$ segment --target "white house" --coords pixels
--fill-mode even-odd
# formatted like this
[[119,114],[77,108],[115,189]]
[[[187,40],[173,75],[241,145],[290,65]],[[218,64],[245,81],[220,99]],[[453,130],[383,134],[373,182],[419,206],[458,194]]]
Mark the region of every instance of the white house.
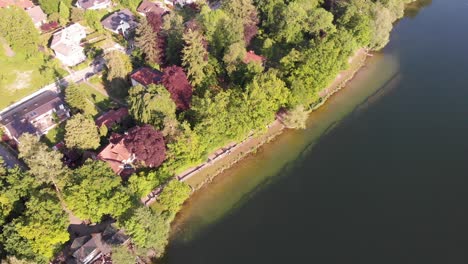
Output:
[[77,0],[76,5],[79,9],[80,8],[87,10],[93,10],[109,8],[112,5],[112,1],[110,0]]
[[55,53],[57,58],[64,64],[68,66],[73,66],[80,63],[86,59],[84,52],[84,48],[80,46],[81,40],[86,37],[85,28],[79,24],[75,23],[70,26],[65,28],[58,32],[54,34],[51,46]]

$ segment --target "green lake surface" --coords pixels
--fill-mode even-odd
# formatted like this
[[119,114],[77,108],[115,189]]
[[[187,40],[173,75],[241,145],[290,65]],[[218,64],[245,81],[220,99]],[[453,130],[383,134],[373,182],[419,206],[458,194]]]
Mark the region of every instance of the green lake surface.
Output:
[[366,65],[344,89],[329,99],[325,105],[311,115],[306,130],[287,131],[195,193],[183,208],[174,226],[173,237],[164,260],[167,264],[274,263],[362,263],[369,264],[422,263],[447,264],[468,263],[468,0],[423,0],[412,6],[394,28],[389,45],[382,51],[369,58]]

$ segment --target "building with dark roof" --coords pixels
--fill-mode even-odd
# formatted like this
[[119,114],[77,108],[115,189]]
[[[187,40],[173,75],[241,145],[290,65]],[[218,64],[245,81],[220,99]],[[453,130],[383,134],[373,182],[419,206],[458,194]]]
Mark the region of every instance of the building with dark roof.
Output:
[[145,16],[146,16],[147,13],[153,13],[159,16],[163,16],[164,15],[168,12],[159,1],[157,4],[156,2],[152,2],[147,0],[143,0],[137,9],[137,11],[140,15]]
[[17,105],[0,114],[0,122],[8,136],[18,142],[18,138],[25,133],[36,134],[39,136],[44,135],[58,123],[70,117],[69,112],[64,103],[57,93],[52,91],[45,91]]
[[110,0],[77,0],[76,5],[79,9],[80,8],[87,10],[93,10],[109,8],[112,5],[112,1]]
[[102,26],[107,29],[117,34],[127,35],[127,31],[135,29],[137,25],[136,19],[131,11],[127,9],[124,9],[119,11],[115,12],[107,17],[103,20],[101,22]]
[[130,75],[132,86],[138,85],[138,84],[146,87],[147,86],[151,84],[160,84],[162,80],[163,73],[157,70],[147,67],[141,67]]
[[[111,246],[125,245],[129,242],[129,237],[122,232],[116,229],[110,224],[102,233],[94,233],[90,235],[78,237],[73,240],[70,246],[70,250],[74,263],[83,264],[89,264],[97,262],[105,256],[109,256],[111,252]],[[70,259],[67,263],[72,262]]]

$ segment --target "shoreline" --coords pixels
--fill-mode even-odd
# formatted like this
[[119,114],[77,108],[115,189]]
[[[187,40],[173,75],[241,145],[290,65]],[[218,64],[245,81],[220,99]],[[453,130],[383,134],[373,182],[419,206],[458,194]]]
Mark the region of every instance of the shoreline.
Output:
[[[252,153],[256,152],[261,146],[273,140],[278,136],[281,135],[286,127],[280,121],[276,120],[267,127],[266,133],[256,136],[251,136],[238,143],[232,143],[216,151],[210,155],[207,161],[176,176],[178,180],[185,182],[190,185],[194,192],[211,182],[214,178],[233,166]],[[356,74],[365,64],[366,60],[369,55],[365,49],[362,48],[357,50],[355,54],[348,59],[349,68],[340,72],[328,87],[318,93],[322,101],[309,110],[309,114],[316,110],[326,103],[329,98],[345,87],[347,83],[353,79]]]

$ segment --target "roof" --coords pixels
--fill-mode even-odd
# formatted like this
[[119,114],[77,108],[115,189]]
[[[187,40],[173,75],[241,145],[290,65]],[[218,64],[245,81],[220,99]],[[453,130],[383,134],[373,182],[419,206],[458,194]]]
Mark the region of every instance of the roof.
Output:
[[126,9],[125,9],[115,12],[107,17],[103,20],[101,22],[102,26],[113,31],[117,31],[117,29],[122,21],[129,23],[131,27],[132,26],[135,27],[136,25],[135,18],[133,14],[130,10]]
[[77,0],[77,2],[81,8],[86,9],[93,7],[100,4],[110,2],[110,0]]
[[36,132],[36,130],[30,121],[37,117],[42,115],[58,107],[64,103],[57,93],[50,91],[46,91],[20,104],[5,112],[0,114],[0,124],[4,125],[9,131],[13,137],[17,138],[24,133],[30,133],[32,134]]
[[105,147],[97,156],[100,160],[107,162],[111,168],[115,173],[120,175],[133,172],[134,171],[128,172],[123,166],[123,161],[127,160],[131,158],[131,154],[125,146],[123,142],[124,136],[114,133],[110,137],[110,144]]
[[85,29],[84,27],[77,23],[75,23],[53,34],[53,38],[51,43],[51,47],[53,48],[60,43],[63,43],[67,45],[79,45],[80,43],[81,35],[85,35],[86,34]]
[[[73,253],[73,257],[78,260],[78,263],[91,263],[103,254],[108,254],[111,250],[110,246],[102,242],[102,233],[94,233],[89,240],[80,247]],[[83,241],[78,241],[77,245],[78,244]],[[75,244],[75,240],[72,245]]]
[[98,127],[102,127],[100,126],[105,125],[109,128],[116,123],[117,123],[121,122],[124,118],[128,116],[128,109],[126,108],[120,108],[116,110],[111,110],[98,117],[95,122]]
[[159,15],[164,15],[167,11],[160,6],[160,4],[152,2],[147,0],[143,0],[137,9],[137,12],[147,14],[145,13],[152,12]]
[[262,63],[264,59],[264,57],[258,55],[253,51],[251,50],[247,52],[243,60],[245,64],[246,63],[255,62]]
[[104,231],[100,233],[94,233],[74,239],[69,249],[75,259],[77,263],[96,263],[95,261],[103,256],[111,254],[111,245],[120,245],[124,244],[129,241],[129,237],[122,232],[124,231],[118,230],[111,225],[108,225]]
[[132,73],[130,76],[132,79],[145,86],[147,86],[151,84],[157,84],[161,83],[162,79],[163,73],[157,70],[147,67],[142,67]]
[[35,24],[43,21],[47,19],[47,17],[45,13],[42,10],[40,6],[35,6],[27,10],[26,11],[31,18]]
[[28,9],[34,6],[33,2],[29,0],[0,0],[0,8],[11,6],[16,6],[24,9]]

